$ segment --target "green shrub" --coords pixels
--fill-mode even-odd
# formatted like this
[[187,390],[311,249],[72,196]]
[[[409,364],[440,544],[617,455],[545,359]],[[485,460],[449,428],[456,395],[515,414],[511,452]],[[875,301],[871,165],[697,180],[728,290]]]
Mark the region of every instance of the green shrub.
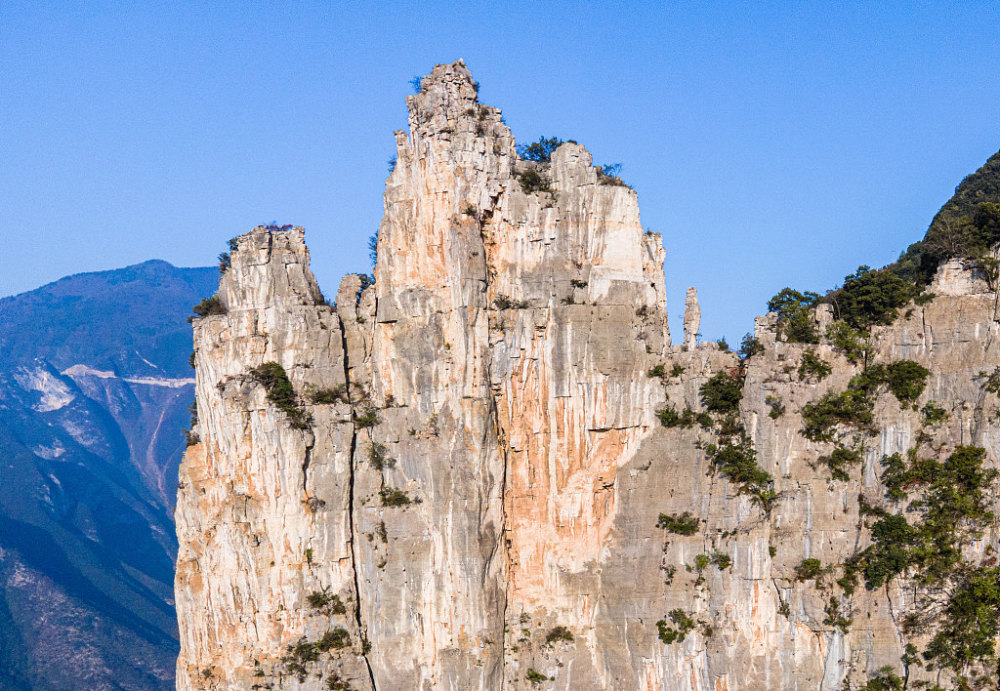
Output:
[[720,371],[701,386],[700,391],[701,400],[706,409],[711,412],[724,413],[737,412],[742,398],[742,380]]
[[544,192],[550,191],[550,185],[548,180],[539,173],[531,168],[518,174],[517,179],[525,193]]
[[314,390],[308,394],[312,403],[317,404],[351,403],[350,396],[346,383],[331,388]]
[[364,407],[361,411],[355,410],[353,414],[354,423],[360,428],[370,428],[379,424],[380,422],[377,412],[373,407]]
[[597,166],[598,182],[600,185],[632,187],[623,181],[620,175],[622,166],[619,162],[612,164],[606,164],[602,166]]
[[716,565],[719,570],[724,570],[732,566],[732,558],[727,554],[716,551],[713,551],[711,557],[712,563]]
[[225,273],[231,266],[231,256],[229,252],[223,252],[218,255],[218,268],[220,275]]
[[547,163],[551,162],[551,157],[557,148],[566,141],[556,137],[546,137],[542,136],[538,141],[525,145],[517,145],[516,150],[518,155],[522,160],[531,161],[538,163]]
[[872,588],[879,586],[910,566],[916,567],[920,583],[935,585],[947,581],[961,560],[963,544],[982,535],[983,530],[994,519],[988,494],[997,478],[997,471],[983,468],[986,451],[980,447],[960,446],[942,463],[932,459],[921,459],[912,453],[912,463],[908,466],[898,454],[883,458],[883,480],[892,499],[901,500],[912,490],[921,490],[921,498],[910,503],[909,509],[917,514],[919,521],[912,526],[902,517],[882,512],[879,520],[872,526],[873,544],[858,556],[859,564],[864,566],[867,585]]
[[380,490],[379,495],[383,506],[390,507],[397,507],[409,505],[411,501],[406,492],[397,488],[387,487]]
[[777,313],[777,336],[789,342],[797,342],[814,344],[819,342],[819,338],[814,322],[813,312],[816,305],[819,301],[819,295],[811,292],[801,293],[789,288],[784,288],[767,302],[768,311]]
[[528,301],[517,301],[503,295],[494,298],[493,305],[497,310],[523,309],[528,307]]
[[887,514],[874,523],[871,528],[872,544],[863,552],[861,561],[866,582],[866,587],[870,590],[880,587],[894,577],[908,568],[911,558],[910,549],[919,536],[917,531],[911,526],[903,516]]
[[560,625],[555,627],[548,632],[545,641],[546,645],[551,645],[557,642],[571,642],[575,639],[568,628]]
[[684,366],[678,365],[674,365],[671,370],[670,375],[671,378],[681,376],[685,370]]
[[1000,367],[996,367],[990,374],[982,370],[979,374],[978,377],[984,380],[981,386],[984,390],[994,394],[1000,395]]
[[785,410],[783,399],[780,395],[767,395],[765,398],[765,403],[770,409],[768,414],[770,418],[776,420],[784,414]]
[[387,455],[387,447],[383,444],[373,441],[369,445],[367,453],[368,459],[372,466],[381,471],[387,468],[394,468],[396,461],[392,458]]
[[700,520],[686,511],[679,516],[675,514],[660,514],[657,523],[657,527],[665,529],[669,532],[687,536],[689,536],[699,532],[700,526]]
[[847,481],[851,478],[846,470],[847,467],[861,463],[861,454],[859,450],[845,447],[839,444],[836,447],[830,455],[820,457],[821,461],[826,463],[830,469],[832,478],[836,480]]
[[698,418],[690,408],[685,408],[682,413],[679,413],[672,407],[668,405],[658,409],[655,413],[662,426],[670,428],[675,427],[688,428],[692,427]]
[[940,407],[932,400],[926,403],[921,410],[921,414],[923,419],[924,424],[935,426],[939,424],[947,418],[948,414],[946,410]]
[[683,642],[687,634],[695,628],[696,623],[687,613],[680,609],[674,609],[668,615],[669,620],[673,623],[673,627],[665,620],[660,620],[656,623],[659,639],[665,644],[671,644],[675,642]]
[[801,411],[804,425],[801,434],[812,441],[832,441],[834,428],[838,424],[851,425],[865,431],[870,430],[873,420],[872,410],[874,402],[864,389],[853,389],[849,387],[845,392],[828,392],[815,402],[804,405]]
[[695,557],[695,561],[694,566],[697,571],[702,571],[712,562],[709,556],[704,554],[700,554]]
[[349,681],[345,680],[336,672],[331,672],[326,681],[326,688],[330,691],[352,691],[353,687]]
[[270,361],[250,370],[251,375],[266,389],[268,400],[280,410],[286,414],[292,427],[300,429],[307,429],[311,420],[310,416],[298,406],[297,398],[291,383],[281,365],[275,361]]
[[588,287],[588,282],[583,280],[575,279],[571,279],[570,284],[575,288],[582,289]]
[[832,596],[824,610],[826,616],[823,622],[825,625],[834,627],[844,633],[848,631],[852,620],[843,614],[840,609],[839,601]]
[[888,388],[902,405],[908,405],[912,403],[920,396],[924,389],[926,380],[931,372],[917,363],[909,360],[901,360],[886,365],[885,377]]
[[[944,609],[943,624],[928,645],[923,657],[941,667],[947,668],[960,675],[961,680],[969,682],[964,676],[971,664],[984,664],[995,670],[997,664],[996,641],[1000,631],[1000,568],[978,567],[964,573],[960,582],[950,596]],[[965,682],[959,688],[971,688]]]
[[651,378],[664,378],[666,374],[665,368],[663,364],[658,364],[650,368],[647,372],[647,376]]
[[809,580],[814,580],[820,577],[823,573],[823,566],[819,559],[811,558],[807,558],[802,561],[795,569],[796,580],[803,582]]
[[549,680],[549,677],[532,669],[528,669],[526,676],[527,680],[533,684],[537,684]]
[[723,336],[717,343],[718,349],[723,352],[729,352],[729,344]]
[[867,340],[868,336],[866,331],[853,328],[844,321],[836,321],[827,326],[826,335],[834,347],[838,350],[852,363],[864,362],[867,358],[868,349]]
[[869,678],[869,680],[862,689],[862,691],[904,691],[905,688],[903,679],[896,675],[892,667],[888,666],[884,666],[878,671],[874,677]]
[[341,649],[351,646],[351,641],[349,632],[340,627],[336,627],[331,630],[326,631],[319,641],[316,642],[315,646],[318,651],[323,652],[336,649]]
[[198,318],[203,318],[208,316],[226,314],[226,310],[217,294],[204,299],[191,309]]
[[345,606],[338,594],[329,594],[327,587],[319,591],[314,591],[307,596],[307,603],[311,608],[321,610],[330,615],[344,615],[347,611]]
[[749,333],[746,333],[742,339],[739,351],[740,356],[744,360],[753,356],[764,352],[764,347],[759,340]]
[[798,372],[799,380],[815,377],[817,381],[821,381],[832,372],[832,368],[827,362],[823,360],[812,350],[806,350],[803,354],[801,363]]
[[773,482],[773,477],[757,464],[755,451],[748,439],[744,438],[737,443],[727,442],[718,447],[710,447],[707,451],[715,468],[737,486],[738,493],[751,496],[765,511],[769,511],[776,496],[770,487]]
[[890,324],[896,319],[899,309],[915,297],[918,291],[915,285],[902,279],[889,269],[873,270],[866,266],[860,266],[856,272],[845,277],[843,287],[829,295],[828,298],[833,305],[836,317],[857,329],[866,329],[875,324]]
[[319,651],[315,643],[310,643],[303,636],[296,644],[287,646],[285,655],[281,657],[279,661],[283,666],[286,673],[293,674],[297,676],[300,682],[304,682],[307,672],[306,664],[317,662],[319,658]]

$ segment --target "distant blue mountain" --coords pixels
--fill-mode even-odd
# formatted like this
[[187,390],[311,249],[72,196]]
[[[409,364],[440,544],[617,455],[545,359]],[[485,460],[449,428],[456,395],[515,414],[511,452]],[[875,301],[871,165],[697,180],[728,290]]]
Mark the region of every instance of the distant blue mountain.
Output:
[[177,644],[172,585],[176,547],[172,518],[177,473],[194,389],[189,360],[192,334],[186,320],[193,305],[216,290],[218,274],[215,268],[177,268],[159,260],[115,270],[75,275],[21,295],[0,299],[0,689],[172,689]]

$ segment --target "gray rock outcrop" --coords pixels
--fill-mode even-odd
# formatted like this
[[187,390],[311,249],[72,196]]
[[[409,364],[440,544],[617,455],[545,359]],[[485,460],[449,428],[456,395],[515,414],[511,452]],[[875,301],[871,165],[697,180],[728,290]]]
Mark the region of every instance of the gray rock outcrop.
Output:
[[[387,182],[373,287],[347,276],[330,308],[310,273],[301,229],[257,229],[241,237],[219,291],[226,312],[195,324],[200,439],[185,457],[178,500],[177,604],[182,632],[177,688],[426,689],[834,689],[861,684],[885,664],[899,670],[906,643],[925,644],[928,634],[903,624],[922,602],[918,587],[902,579],[848,595],[796,571],[808,558],[835,569],[870,541],[858,497],[880,506],[882,456],[909,451],[921,434],[944,453],[962,443],[986,447],[988,467],[997,465],[997,396],[984,393],[977,375],[1000,364],[996,294],[948,269],[940,296],[871,331],[870,356],[875,363],[911,359],[933,372],[913,407],[879,394],[862,459],[845,480],[832,477],[825,460],[833,444],[804,438],[801,408],[829,391],[843,390],[860,368],[823,336],[812,346],[782,342],[773,315],[756,323],[763,351],[742,363],[734,353],[693,346],[700,316],[693,288],[688,293],[683,347],[671,345],[667,322],[661,238],[642,230],[635,191],[601,174],[582,145],[563,143],[546,163],[521,160],[499,110],[478,103],[476,86],[462,62],[437,67],[408,101],[410,133],[396,132],[397,163]],[[726,424],[738,427],[770,484],[755,496],[720,470],[712,455]],[[719,372],[744,381],[737,411],[727,420],[709,415],[700,389]],[[282,400],[253,369],[279,363],[295,394]],[[831,365],[829,376],[807,377],[798,372],[807,350]],[[937,426],[925,425],[918,406],[946,401],[948,418]],[[993,528],[965,548],[971,558],[998,547]],[[665,517],[685,516],[696,528],[669,532]],[[931,670],[909,667],[909,680],[934,679]],[[667,640],[675,624],[685,635]]]

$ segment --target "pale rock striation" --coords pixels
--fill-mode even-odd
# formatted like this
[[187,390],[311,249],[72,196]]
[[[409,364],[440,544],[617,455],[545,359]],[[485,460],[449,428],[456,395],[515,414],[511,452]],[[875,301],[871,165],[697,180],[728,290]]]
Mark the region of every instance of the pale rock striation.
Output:
[[688,348],[693,348],[697,346],[697,342],[700,326],[701,312],[697,297],[697,289],[694,287],[689,287],[686,292],[684,319],[684,345]]
[[[741,364],[736,355],[695,341],[700,314],[694,289],[689,289],[683,346],[672,346],[667,325],[661,238],[642,230],[635,191],[595,169],[586,148],[566,142],[545,163],[521,160],[499,110],[478,103],[476,84],[462,62],[438,66],[408,100],[410,133],[396,132],[397,162],[387,182],[373,287],[345,277],[333,308],[325,303],[310,271],[301,229],[258,228],[240,238],[219,290],[226,312],[195,322],[199,441],[185,456],[177,505],[177,602],[181,636],[177,688],[531,689],[839,689],[901,660],[903,641],[924,642],[901,624],[919,600],[899,583],[837,599],[852,624],[844,631],[825,611],[832,593],[797,579],[795,569],[807,557],[839,565],[870,539],[859,523],[859,494],[878,504],[882,455],[909,450],[922,430],[943,450],[970,442],[987,448],[989,467],[997,465],[997,396],[984,394],[976,375],[1000,364],[996,295],[954,266],[940,273],[937,298],[872,331],[875,361],[915,360],[933,372],[918,402],[948,402],[948,421],[928,431],[918,411],[883,393],[874,408],[874,434],[848,480],[833,480],[821,459],[832,447],[803,437],[801,407],[828,391],[841,390],[859,370],[825,339],[811,347],[778,339],[774,314],[757,319],[755,334],[764,350]],[[716,434],[700,423],[661,425],[668,410],[702,412],[701,387],[720,371],[746,378],[737,417],[760,465],[772,478],[769,510],[713,468],[709,447]],[[299,399],[292,414],[279,408],[251,370],[269,362],[280,363]],[[698,624],[681,640],[665,644],[656,624],[680,608]],[[797,373],[807,347],[833,367],[819,381]],[[661,513],[698,519],[693,535],[669,533],[658,525]],[[308,595],[337,594],[342,609],[315,607]],[[991,531],[968,549],[980,555],[997,540]],[[931,678],[930,673],[911,667],[910,680]],[[699,555],[715,555],[715,565],[697,566]],[[815,318],[826,328],[833,316],[821,309]]]

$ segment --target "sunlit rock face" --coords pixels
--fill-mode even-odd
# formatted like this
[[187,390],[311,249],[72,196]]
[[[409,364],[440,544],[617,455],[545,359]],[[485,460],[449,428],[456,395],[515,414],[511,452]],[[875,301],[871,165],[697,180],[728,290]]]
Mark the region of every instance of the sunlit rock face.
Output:
[[[874,407],[875,429],[848,480],[834,480],[822,459],[833,447],[803,437],[800,408],[829,390],[842,390],[858,369],[825,340],[810,346],[780,342],[773,316],[757,320],[762,352],[743,361],[715,343],[697,344],[698,307],[692,292],[684,345],[672,346],[667,325],[661,238],[641,229],[636,192],[592,165],[591,154],[575,142],[556,147],[549,161],[522,160],[498,110],[478,103],[477,87],[462,62],[436,67],[408,102],[410,133],[396,132],[397,159],[387,183],[373,287],[348,275],[330,307],[312,278],[301,228],[258,228],[240,238],[218,293],[225,312],[195,322],[199,441],[184,457],[176,515],[179,543],[176,590],[181,639],[177,688],[428,689],[836,689],[863,682],[884,664],[898,668],[904,641],[922,641],[902,624],[919,600],[899,583],[849,596],[795,576],[804,558],[839,565],[871,539],[859,521],[859,495],[878,505],[882,456],[909,449],[922,428],[943,451],[964,443],[985,446],[990,467],[996,464],[997,420],[976,376],[1000,363],[995,293],[960,266],[945,267],[938,298],[873,331],[874,360],[914,359],[933,372],[914,409],[883,393]],[[700,388],[719,371],[745,377],[737,416],[760,465],[773,479],[769,510],[713,469],[710,453],[717,433],[697,422],[664,427],[657,410],[705,412]],[[295,392],[283,407],[253,369],[278,362]],[[695,623],[682,639],[666,643],[657,624],[682,609]],[[657,525],[661,516],[685,512],[698,521],[692,535],[672,533]],[[932,398],[948,408],[947,421],[924,430],[918,408]],[[833,367],[825,378],[799,376],[807,348]],[[851,625],[844,630],[827,610],[832,596]],[[912,667],[911,681],[934,674]],[[992,534],[969,549],[985,551]]]

